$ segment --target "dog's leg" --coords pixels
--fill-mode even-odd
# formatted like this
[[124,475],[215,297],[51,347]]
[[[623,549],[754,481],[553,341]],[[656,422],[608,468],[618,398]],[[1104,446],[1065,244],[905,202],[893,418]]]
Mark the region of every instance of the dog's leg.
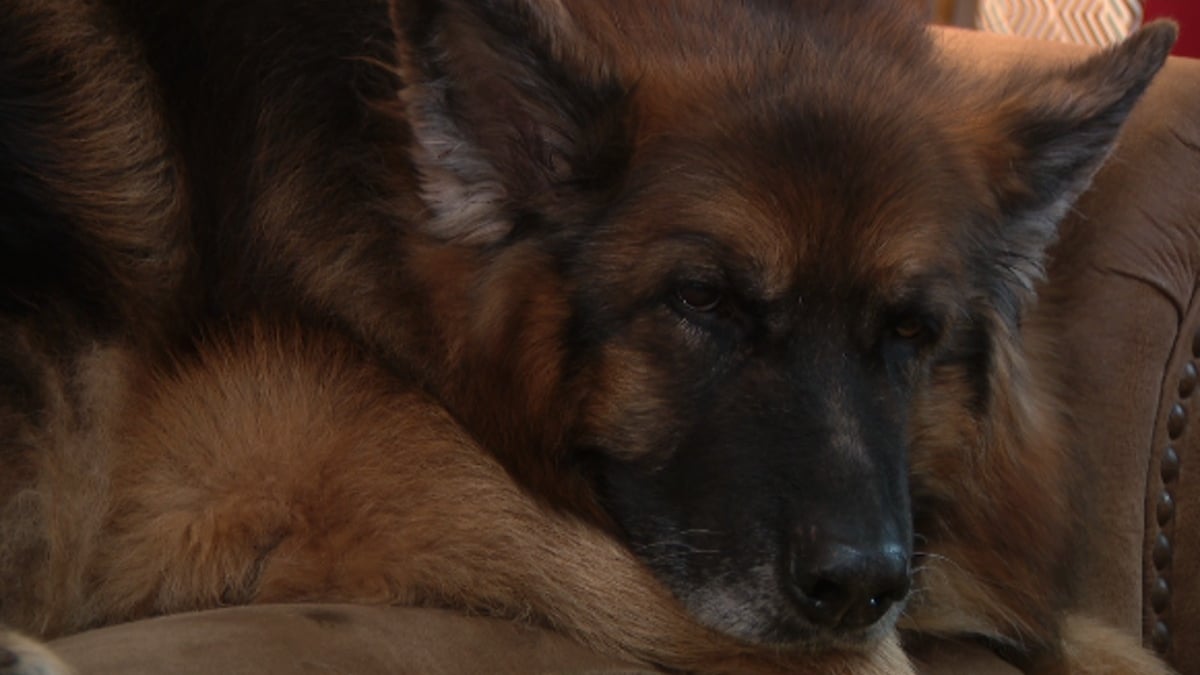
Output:
[[390,482],[406,494],[390,504],[375,502],[379,509],[332,535],[347,546],[331,545],[329,534],[300,533],[282,543],[264,568],[258,601],[335,598],[364,602],[396,602],[460,607],[495,615],[524,617],[543,622],[600,651],[678,669],[714,672],[901,674],[912,672],[893,638],[870,653],[821,656],[763,653],[704,629],[687,616],[677,602],[634,557],[610,537],[570,517],[548,511],[519,490],[498,465],[455,430],[446,427],[442,443],[422,443],[420,454],[409,454],[409,459],[433,471],[440,479],[421,485],[397,476]]
[[0,675],[74,675],[74,670],[61,661],[47,646],[14,632],[0,629]]
[[569,517],[551,513],[517,489],[501,468],[459,433],[447,427],[443,443],[422,443],[422,454],[408,457],[435,472],[439,480],[421,485],[406,480],[399,488],[406,496],[392,503],[402,508],[376,502],[380,509],[334,536],[350,545],[330,547],[328,535],[302,534],[284,542],[265,567],[258,600],[275,601],[332,597],[361,602],[395,602],[462,607],[492,615],[526,617],[545,623],[598,650],[675,669],[706,672],[891,674],[912,673],[894,638],[867,654],[828,655],[763,653],[699,627],[640,563],[608,536]]
[[[170,378],[141,406],[114,470],[114,518],[105,553],[95,569],[97,613],[111,620],[237,602],[326,601],[441,606],[545,624],[601,651],[678,670],[749,673],[839,673],[845,675],[909,675],[913,672],[894,637],[864,653],[792,653],[748,647],[697,625],[653,575],[612,537],[570,515],[552,511],[531,497],[435,402],[330,345],[302,346],[257,334],[226,350],[216,350]],[[232,587],[237,597],[221,598]]]

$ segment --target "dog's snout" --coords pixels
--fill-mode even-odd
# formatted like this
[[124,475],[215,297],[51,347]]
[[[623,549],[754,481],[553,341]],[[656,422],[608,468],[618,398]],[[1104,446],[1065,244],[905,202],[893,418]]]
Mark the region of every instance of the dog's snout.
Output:
[[906,546],[892,543],[870,547],[858,547],[835,541],[809,541],[794,549],[790,562],[790,580],[792,592],[803,615],[815,625],[834,630],[853,630],[867,627],[879,620],[892,605],[904,599],[910,589],[909,556]]

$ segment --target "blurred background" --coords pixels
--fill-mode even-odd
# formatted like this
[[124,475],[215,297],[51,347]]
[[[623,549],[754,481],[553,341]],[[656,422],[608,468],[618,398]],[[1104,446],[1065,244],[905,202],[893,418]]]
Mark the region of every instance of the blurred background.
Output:
[[919,0],[934,21],[941,23],[1036,38],[1103,46],[1119,41],[1142,23],[1161,17],[1171,17],[1181,24],[1181,37],[1174,51],[1176,55],[1200,57],[1200,0]]

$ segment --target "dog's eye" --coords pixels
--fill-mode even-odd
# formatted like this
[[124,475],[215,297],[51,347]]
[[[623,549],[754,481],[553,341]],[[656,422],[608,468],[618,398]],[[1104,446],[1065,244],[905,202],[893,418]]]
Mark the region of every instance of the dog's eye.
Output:
[[919,358],[928,353],[940,336],[939,324],[934,320],[920,314],[900,314],[886,324],[880,344],[881,354],[888,363],[893,365],[917,362]]
[[700,283],[690,283],[680,287],[675,291],[676,297],[680,304],[691,311],[701,313],[709,313],[715,311],[721,303],[723,298],[722,290],[716,285]]
[[904,317],[895,323],[892,328],[893,335],[902,340],[915,342],[919,342],[929,335],[930,332],[928,327],[924,321],[916,317]]
[[895,318],[889,325],[887,329],[890,343],[897,345],[903,345],[910,350],[921,350],[930,346],[937,342],[940,336],[939,322],[924,315],[915,314],[903,314]]

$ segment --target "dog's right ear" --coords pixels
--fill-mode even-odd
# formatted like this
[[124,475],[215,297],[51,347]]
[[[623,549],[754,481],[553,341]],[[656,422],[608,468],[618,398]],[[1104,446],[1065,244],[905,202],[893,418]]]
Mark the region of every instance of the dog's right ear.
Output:
[[398,58],[402,80],[401,103],[412,134],[412,151],[423,198],[432,215],[424,227],[437,238],[468,244],[489,244],[507,237],[515,228],[569,222],[584,217],[622,173],[628,159],[631,133],[626,90],[605,64],[605,59],[558,0],[392,0],[392,18],[399,47]]

